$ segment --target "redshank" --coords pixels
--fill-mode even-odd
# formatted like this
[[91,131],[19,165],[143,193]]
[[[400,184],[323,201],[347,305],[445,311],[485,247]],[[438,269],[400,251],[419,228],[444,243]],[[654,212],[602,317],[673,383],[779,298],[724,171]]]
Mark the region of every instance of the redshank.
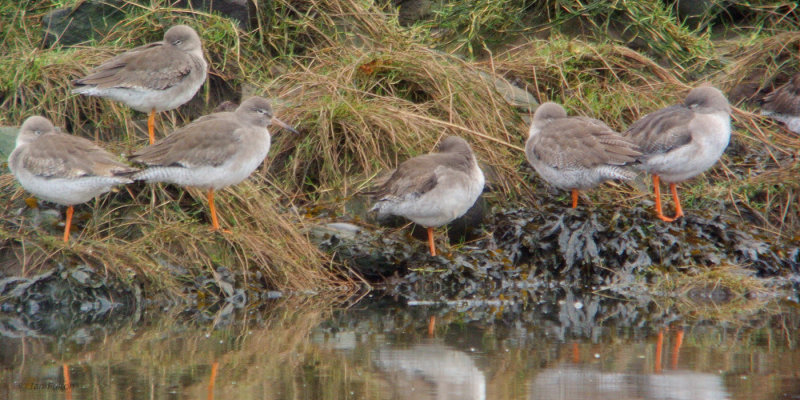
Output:
[[[722,92],[713,87],[703,86],[691,90],[682,104],[673,105],[656,111],[646,115],[631,125],[623,135],[638,145],[644,155],[639,158],[639,168],[653,175],[654,190],[657,218],[667,222],[672,222],[684,215],[677,193],[677,183],[687,180],[703,172],[716,163],[723,153],[729,142],[731,131],[730,117],[731,109],[727,99]],[[669,184],[675,205],[675,217],[663,216],[659,185],[661,178]]]
[[592,188],[607,180],[626,180],[634,178],[636,173],[624,168],[636,160],[641,154],[635,145],[601,121],[585,117],[568,117],[563,107],[555,103],[548,102],[539,106],[534,114],[525,150],[527,160],[544,180],[558,188],[571,191],[573,208],[577,207],[579,190],[584,190]]
[[27,119],[20,128],[15,147],[8,160],[9,167],[21,186],[39,198],[58,204],[67,206],[66,219],[63,240],[68,243],[74,205],[86,202],[95,197],[111,190],[113,186],[132,182],[129,176],[137,170],[118,161],[116,157],[88,140],[65,133],[58,132],[49,120],[40,116],[32,116]]
[[376,210],[379,216],[388,214],[401,216],[427,228],[428,238],[431,256],[436,254],[432,228],[444,225],[465,214],[475,202],[483,190],[485,179],[470,146],[463,138],[449,135],[438,144],[438,152],[415,157],[401,163],[388,180],[372,193],[377,200],[371,210]]
[[764,97],[763,101],[761,114],[767,116],[784,123],[790,131],[800,134],[800,73],[793,76],[791,80],[771,93]]
[[203,57],[202,44],[197,32],[189,26],[179,25],[172,27],[166,32],[162,41],[147,44],[117,55],[94,69],[86,77],[74,80],[73,92],[93,96],[106,97],[126,104],[135,110],[148,113],[148,131],[150,144],[154,143],[154,129],[155,113],[177,108],[190,100],[204,83],[207,75],[207,63]]
[[214,191],[243,181],[263,162],[269,150],[271,141],[267,127],[273,123],[297,133],[292,127],[274,117],[272,108],[268,100],[260,97],[251,97],[243,102],[234,112],[220,112],[206,115],[179,129],[152,145],[133,153],[129,160],[146,165],[145,169],[133,175],[133,179],[154,182],[163,182],[206,189],[212,221],[213,230],[219,230],[220,226],[218,222],[214,200]]

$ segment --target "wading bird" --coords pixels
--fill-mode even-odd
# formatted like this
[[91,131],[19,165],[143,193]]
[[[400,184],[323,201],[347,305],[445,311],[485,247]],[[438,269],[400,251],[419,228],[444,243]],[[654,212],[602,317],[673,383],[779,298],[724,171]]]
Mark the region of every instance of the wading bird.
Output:
[[16,146],[8,160],[9,167],[21,186],[39,198],[58,204],[67,206],[66,219],[63,240],[68,243],[74,205],[86,202],[99,195],[108,192],[114,186],[133,182],[130,176],[138,170],[120,162],[113,155],[86,139],[57,131],[49,120],[40,116],[31,116],[22,124],[16,142]]
[[475,202],[483,190],[485,179],[470,146],[463,138],[449,135],[438,144],[438,152],[419,156],[407,160],[400,164],[391,176],[376,190],[370,193],[377,200],[370,211],[377,211],[379,216],[387,215],[396,215],[404,217],[427,228],[428,238],[431,256],[436,254],[432,228],[447,224],[466,213]]
[[268,100],[260,97],[251,97],[243,102],[234,112],[218,112],[201,117],[145,148],[133,153],[129,160],[143,164],[147,167],[134,175],[132,179],[153,182],[163,182],[208,189],[207,196],[214,230],[220,230],[214,200],[214,191],[243,181],[263,162],[270,148],[271,138],[267,128],[272,122],[297,134],[293,128],[274,117],[272,108]]
[[563,107],[555,103],[548,102],[539,106],[534,115],[525,149],[526,157],[529,163],[544,180],[558,188],[571,191],[573,209],[578,205],[578,191],[590,189],[607,180],[630,180],[637,174],[623,167],[634,162],[641,154],[635,145],[601,121],[585,117],[568,117]]
[[[667,222],[672,222],[684,215],[677,193],[677,183],[687,180],[709,169],[722,155],[729,142],[731,131],[730,116],[731,108],[724,94],[713,86],[696,87],[689,92],[683,103],[664,108],[646,115],[631,125],[623,135],[639,146],[643,154],[639,159],[639,168],[653,175],[653,179],[657,218]],[[661,178],[669,184],[675,205],[675,217],[663,216],[659,185]]]
[[178,25],[171,28],[166,32],[162,41],[147,44],[117,55],[94,69],[86,77],[74,80],[73,93],[103,97],[122,102],[137,111],[148,113],[148,130],[150,145],[155,141],[154,131],[155,113],[177,108],[190,100],[204,83],[207,75],[207,63],[203,56],[201,40],[195,30],[188,26]]

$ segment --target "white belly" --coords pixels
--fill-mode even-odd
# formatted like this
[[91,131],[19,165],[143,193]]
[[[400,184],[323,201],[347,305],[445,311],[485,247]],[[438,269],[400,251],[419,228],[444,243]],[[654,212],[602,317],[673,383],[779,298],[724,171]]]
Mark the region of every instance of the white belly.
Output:
[[135,174],[132,179],[154,182],[163,182],[192,187],[220,189],[227,186],[239,183],[248,177],[263,161],[269,149],[269,140],[265,146],[260,146],[260,151],[241,152],[219,166],[201,166],[189,168],[176,166],[151,167]]
[[181,83],[164,90],[140,88],[99,88],[92,86],[77,87],[73,92],[86,95],[104,97],[124,103],[135,110],[147,113],[154,109],[158,112],[175,109],[192,99],[205,81],[206,77],[205,63],[202,70],[190,74],[201,74],[202,80],[195,75],[188,76]]
[[65,178],[56,178],[48,179],[36,176],[23,169],[20,171],[16,171],[15,175],[22,187],[40,199],[67,206],[79,204],[86,202],[99,195],[110,191],[112,187],[117,185],[131,183],[132,181],[126,178],[118,177],[97,177]]
[[546,182],[562,190],[570,190],[574,189],[583,190],[591,189],[608,180],[624,180],[632,178],[632,174],[619,167],[606,165],[594,168],[582,168],[567,170],[554,168],[538,160],[529,160],[536,171]]
[[641,169],[654,174],[658,174],[665,182],[676,183],[689,179],[704,172],[717,162],[728,145],[731,133],[730,118],[727,114],[723,115],[705,115],[700,122],[707,126],[713,126],[717,128],[709,131],[703,135],[693,135],[692,139],[688,144],[675,149],[669,152],[652,156],[643,161]]
[[380,215],[389,214],[402,216],[424,227],[438,227],[446,224],[465,214],[481,194],[484,186],[484,177],[477,165],[471,178],[449,182],[439,182],[435,188],[418,197],[408,195],[401,199],[382,201],[375,205]]

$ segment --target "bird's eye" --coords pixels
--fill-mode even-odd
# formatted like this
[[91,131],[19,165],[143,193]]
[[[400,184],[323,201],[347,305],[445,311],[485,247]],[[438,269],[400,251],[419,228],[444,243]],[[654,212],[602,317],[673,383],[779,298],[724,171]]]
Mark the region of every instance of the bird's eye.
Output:
[[182,40],[178,39],[177,39],[172,43],[176,46],[180,45],[181,43],[182,45]]
[[36,129],[38,130],[34,130],[34,132],[36,135],[40,135],[44,132],[43,131]]

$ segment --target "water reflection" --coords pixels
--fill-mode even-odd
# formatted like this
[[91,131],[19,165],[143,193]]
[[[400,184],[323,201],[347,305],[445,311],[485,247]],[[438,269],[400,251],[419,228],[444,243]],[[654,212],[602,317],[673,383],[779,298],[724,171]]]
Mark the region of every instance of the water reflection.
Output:
[[[648,304],[638,305],[590,296],[563,298],[526,307],[508,304],[485,307],[408,307],[386,298],[363,302],[344,309],[312,299],[285,299],[261,308],[236,311],[226,307],[216,311],[189,310],[177,312],[151,309],[138,320],[110,319],[59,325],[61,329],[20,316],[0,316],[0,398],[80,398],[353,399],[675,399],[791,399],[800,396],[800,351],[797,347],[800,316],[795,307],[770,316],[755,314],[735,324],[716,321],[682,320],[672,312]],[[436,315],[436,326],[428,323]]]
[[594,367],[564,365],[543,370],[531,381],[530,400],[578,399],[595,400],[643,399],[662,400],[713,400],[730,398],[724,388],[722,378],[718,375],[688,371],[670,371],[658,374],[605,373]]
[[398,348],[391,346],[378,348],[375,363],[378,368],[384,372],[389,385],[387,390],[392,398],[402,399],[475,400],[486,398],[486,380],[483,373],[468,354],[440,343],[423,343],[404,348]]

